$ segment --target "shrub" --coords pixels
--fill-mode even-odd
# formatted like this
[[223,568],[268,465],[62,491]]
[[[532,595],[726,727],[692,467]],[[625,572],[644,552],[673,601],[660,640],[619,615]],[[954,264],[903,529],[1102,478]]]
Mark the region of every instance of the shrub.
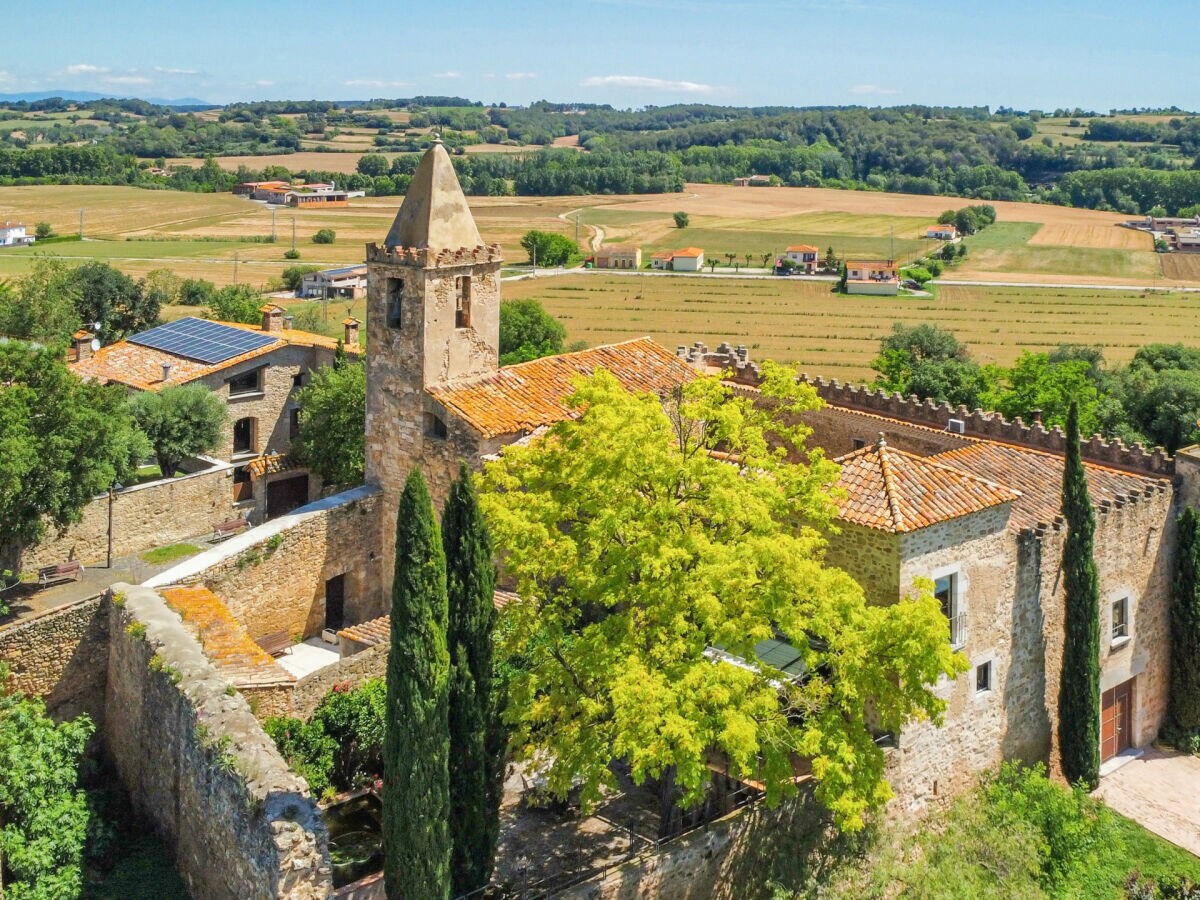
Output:
[[293,248],[288,250],[284,252],[284,258],[290,260],[295,260],[301,258],[300,252],[297,249]]
[[320,244],[333,244],[336,238],[336,234],[334,230],[327,228],[322,228],[315,233],[312,238],[313,243]]
[[42,221],[44,222],[38,222],[35,227],[35,237],[39,240],[43,240],[56,236],[50,223]]
[[690,222],[689,215],[687,212],[679,211],[673,214],[674,222],[677,228],[682,229],[687,228]]
[[923,267],[915,266],[901,270],[901,277],[915,281],[922,285],[928,282],[933,276],[929,270]]

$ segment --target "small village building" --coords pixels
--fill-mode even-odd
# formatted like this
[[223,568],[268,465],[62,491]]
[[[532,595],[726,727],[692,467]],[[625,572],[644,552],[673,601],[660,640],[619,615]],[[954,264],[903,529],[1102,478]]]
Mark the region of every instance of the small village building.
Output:
[[935,224],[927,227],[925,231],[925,238],[932,239],[950,241],[958,240],[958,231],[955,225],[951,224]]
[[789,260],[806,274],[813,274],[816,268],[820,251],[816,246],[800,244],[787,247],[783,258]]
[[35,237],[27,234],[25,225],[21,223],[6,221],[0,225],[0,247],[24,246],[34,243]]
[[629,245],[615,245],[608,247],[603,247],[594,254],[594,266],[599,269],[641,269],[642,256],[640,247]]
[[306,299],[357,299],[366,296],[367,270],[365,264],[331,269],[305,274],[296,295]]
[[752,186],[769,186],[771,183],[771,176],[767,175],[756,174],[754,175],[733,178],[733,185],[741,187]]
[[846,260],[846,292],[852,294],[895,295],[899,292],[898,270],[894,260],[876,261]]
[[655,269],[670,270],[673,256],[673,251],[660,251],[655,253],[651,257],[651,267]]
[[704,264],[704,251],[700,248],[690,247],[676,251],[672,254],[671,267],[672,271],[689,272],[695,272],[700,271]]

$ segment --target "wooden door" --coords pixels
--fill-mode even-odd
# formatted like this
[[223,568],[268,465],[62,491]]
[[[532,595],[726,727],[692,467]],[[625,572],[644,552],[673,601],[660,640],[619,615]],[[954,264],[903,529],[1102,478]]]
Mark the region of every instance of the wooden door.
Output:
[[267,485],[267,507],[266,514],[268,519],[283,515],[308,502],[308,475],[304,474],[272,482]]
[[1102,762],[1133,746],[1132,713],[1132,679],[1103,693],[1102,697],[1101,734],[1101,756]]

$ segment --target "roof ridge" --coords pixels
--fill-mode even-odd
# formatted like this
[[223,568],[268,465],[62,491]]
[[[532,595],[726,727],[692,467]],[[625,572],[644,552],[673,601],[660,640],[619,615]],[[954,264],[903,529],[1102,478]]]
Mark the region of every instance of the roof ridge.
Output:
[[889,453],[890,449],[881,435],[878,442],[874,447],[878,452],[885,491],[896,531],[903,531],[905,526],[904,516],[896,494],[895,475]]
[[[899,454],[922,465],[947,471],[971,481],[979,482],[993,488],[1009,491],[1019,497],[1022,493],[1008,485],[988,479],[969,471],[948,464],[937,459],[940,453],[929,456],[924,456],[888,446],[887,449],[894,453]],[[977,444],[967,444],[942,453],[951,453]],[[986,443],[985,440],[978,443]]]

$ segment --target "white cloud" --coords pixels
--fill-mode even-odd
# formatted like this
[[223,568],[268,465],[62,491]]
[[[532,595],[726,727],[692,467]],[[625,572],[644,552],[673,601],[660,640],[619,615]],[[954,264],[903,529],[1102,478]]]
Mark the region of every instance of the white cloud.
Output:
[[536,73],[528,72],[514,72],[505,74],[505,78],[509,80],[525,80],[534,79],[538,77]]
[[714,93],[717,89],[713,85],[679,80],[671,80],[642,76],[623,75],[590,76],[581,83],[583,87],[612,87],[654,90],[679,93],[706,94]]
[[848,89],[849,93],[863,95],[878,95],[883,96],[900,94],[899,89],[884,87],[874,84],[858,84],[852,86]]
[[433,77],[439,79],[456,79],[461,77],[461,73],[454,71],[444,71],[446,72],[434,73]]
[[255,86],[265,87],[274,86],[275,82],[271,80],[264,79],[260,79],[255,81]]
[[110,71],[107,67],[96,66],[91,64],[73,64],[66,67],[64,73],[70,75],[82,75],[102,73]]
[[4,70],[0,70],[0,84],[7,84],[15,82],[15,76]]
[[154,66],[153,71],[157,73],[171,75],[198,75],[198,70],[168,67]]
[[412,83],[401,81],[389,81],[365,79],[354,79],[343,81],[343,86],[356,87],[387,88],[409,87]]
[[148,85],[152,83],[151,79],[142,76],[132,75],[120,75],[116,76],[107,76],[102,79],[105,83],[115,85]]

